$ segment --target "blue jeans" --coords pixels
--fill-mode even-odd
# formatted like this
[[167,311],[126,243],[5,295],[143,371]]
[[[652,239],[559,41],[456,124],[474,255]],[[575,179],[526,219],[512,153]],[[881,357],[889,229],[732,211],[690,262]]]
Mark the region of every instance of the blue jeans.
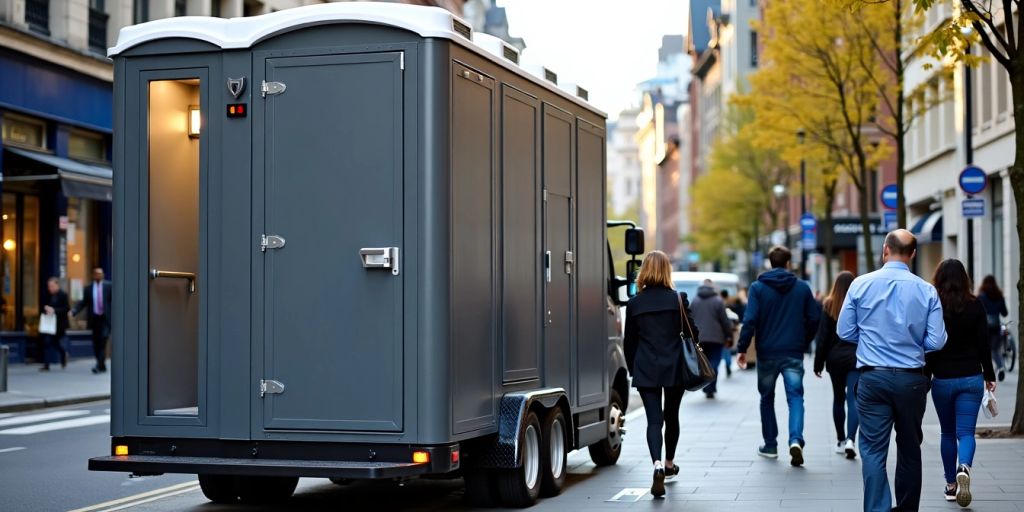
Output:
[[708,394],[717,392],[717,384],[719,369],[723,356],[724,345],[717,343],[701,343],[700,345],[705,354],[708,358],[710,365],[715,371],[715,379],[708,385],[704,388],[704,392]]
[[927,395],[930,383],[928,378],[922,374],[884,370],[862,371],[857,388],[857,407],[860,419],[860,441],[864,487],[864,512],[889,512],[892,508],[892,500],[886,470],[891,434],[895,427],[897,450],[897,462],[895,478],[896,509],[903,511],[915,511],[919,510],[922,480],[921,443],[923,439],[921,427],[927,401]]
[[778,428],[774,406],[776,382],[781,373],[789,409],[789,444],[798,443],[804,445],[803,432],[804,416],[803,383],[804,369],[802,359],[792,358],[781,358],[777,359],[761,359],[757,361],[758,383],[758,390],[761,396],[760,405],[762,432],[766,448],[777,448]]
[[976,447],[975,432],[979,411],[984,391],[984,383],[982,375],[975,376],[945,379],[936,378],[932,379],[932,398],[940,424],[941,436],[941,453],[946,483],[954,483],[959,451],[959,463],[972,466]]
[[[838,441],[842,442],[848,439],[855,440],[859,424],[859,418],[857,412],[857,405],[855,390],[859,380],[860,372],[856,370],[845,372],[829,372],[830,379],[833,387],[833,417]],[[844,430],[844,421],[847,426]]]

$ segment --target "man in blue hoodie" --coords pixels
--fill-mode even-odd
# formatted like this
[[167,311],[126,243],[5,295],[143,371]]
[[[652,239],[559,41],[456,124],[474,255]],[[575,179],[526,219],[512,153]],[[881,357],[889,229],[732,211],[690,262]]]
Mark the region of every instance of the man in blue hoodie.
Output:
[[804,415],[803,392],[803,356],[816,331],[820,317],[820,309],[809,286],[789,271],[791,252],[783,247],[777,246],[771,249],[768,256],[773,269],[760,275],[750,287],[738,349],[738,363],[742,369],[746,367],[745,353],[756,333],[757,341],[757,357],[758,389],[761,395],[760,408],[764,444],[758,450],[759,455],[769,458],[778,458],[778,429],[774,405],[774,393],[778,377],[782,376],[789,409],[789,443],[792,466],[803,465],[803,431]]

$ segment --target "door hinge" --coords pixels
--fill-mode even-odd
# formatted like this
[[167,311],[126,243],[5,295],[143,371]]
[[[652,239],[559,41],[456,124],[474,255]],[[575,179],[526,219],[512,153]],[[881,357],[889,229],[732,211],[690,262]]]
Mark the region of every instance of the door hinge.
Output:
[[405,70],[405,63],[404,52],[400,52],[400,70]]
[[263,234],[261,237],[260,248],[262,253],[269,249],[277,249],[281,248],[285,246],[285,240],[283,237],[275,235],[269,235]]
[[260,380],[260,394],[261,398],[268,394],[282,394],[285,388],[284,384],[278,381],[274,380]]
[[261,83],[260,91],[261,89],[261,96],[265,98],[268,95],[274,95],[283,93],[286,89],[286,85],[282,82],[268,82],[264,80]]

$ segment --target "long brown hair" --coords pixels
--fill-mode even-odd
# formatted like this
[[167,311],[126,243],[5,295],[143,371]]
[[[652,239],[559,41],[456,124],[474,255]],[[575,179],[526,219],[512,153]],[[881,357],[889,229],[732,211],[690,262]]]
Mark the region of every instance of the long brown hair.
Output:
[[648,287],[653,286],[659,286],[669,288],[673,288],[671,276],[671,264],[667,255],[661,251],[656,250],[650,252],[643,260],[637,281],[638,291],[642,291]]
[[832,319],[838,319],[839,314],[849,289],[855,278],[854,273],[847,271],[843,271],[837,275],[830,293],[823,301],[823,308],[825,313]]
[[939,264],[934,274],[933,283],[937,291],[945,314],[954,313],[962,313],[967,305],[976,299],[973,293],[970,279],[962,262],[956,259],[948,259]]
[[985,295],[988,299],[998,301],[1004,298],[1002,291],[998,286],[994,276],[992,275],[985,275],[979,288],[979,293]]

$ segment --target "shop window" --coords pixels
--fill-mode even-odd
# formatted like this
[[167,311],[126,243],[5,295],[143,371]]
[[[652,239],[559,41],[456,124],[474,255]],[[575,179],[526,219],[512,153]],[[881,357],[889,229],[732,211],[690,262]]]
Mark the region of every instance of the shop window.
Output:
[[89,132],[81,132],[75,131],[70,134],[68,152],[72,158],[102,162],[106,162],[106,146],[104,138],[102,135]]
[[21,311],[26,330],[34,334],[38,325],[39,303],[41,288],[39,277],[39,200],[38,196],[24,195],[21,214],[20,243],[20,281]]
[[0,264],[2,264],[2,304],[0,304],[0,325],[4,331],[13,331],[17,329],[17,290],[20,284],[17,248],[18,235],[17,230],[17,195],[9,193],[2,193],[2,224],[0,224],[0,238],[2,238],[2,253],[0,253]]
[[[67,208],[67,227],[64,233],[66,250],[67,286],[65,290],[69,295],[70,301],[74,304],[83,299],[84,289],[91,281],[91,273],[95,265],[97,250],[95,246],[96,242],[95,215],[96,207],[93,201],[69,196]],[[70,328],[77,330],[88,329],[86,315],[80,315],[73,319]]]
[[39,277],[39,197],[4,192],[2,208],[2,241],[0,245],[2,264],[2,308],[0,308],[0,320],[3,330],[10,331],[26,330],[33,335],[38,324],[40,284]]
[[50,9],[49,0],[25,0],[25,20],[28,25],[30,30],[45,35],[50,35],[49,25]]
[[36,149],[46,149],[46,125],[44,122],[29,118],[9,114],[5,114],[2,121],[2,139],[4,144],[24,147]]

